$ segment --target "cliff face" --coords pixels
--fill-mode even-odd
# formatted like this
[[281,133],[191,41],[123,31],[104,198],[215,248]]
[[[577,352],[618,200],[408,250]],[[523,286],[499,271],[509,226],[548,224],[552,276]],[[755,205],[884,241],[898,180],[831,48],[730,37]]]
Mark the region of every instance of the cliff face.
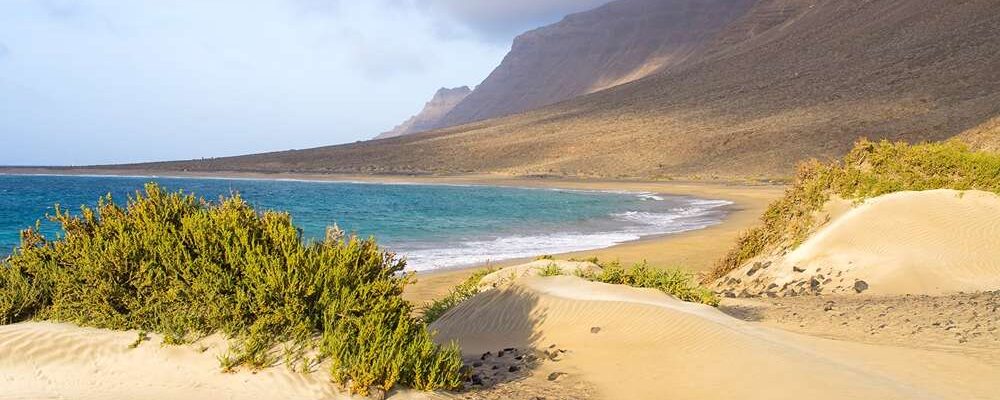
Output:
[[422,132],[431,129],[437,125],[443,117],[473,91],[467,86],[453,88],[442,88],[437,91],[430,101],[426,103],[421,111],[401,124],[396,126],[391,130],[380,134],[374,139],[381,139],[395,137],[413,133]]
[[683,62],[703,50],[719,31],[745,12],[754,0],[618,0],[592,10],[571,15],[555,24],[524,33],[515,39],[511,50],[499,66],[467,97],[438,119],[426,119],[419,129],[392,130],[393,136],[466,123],[525,111],[635,80]]

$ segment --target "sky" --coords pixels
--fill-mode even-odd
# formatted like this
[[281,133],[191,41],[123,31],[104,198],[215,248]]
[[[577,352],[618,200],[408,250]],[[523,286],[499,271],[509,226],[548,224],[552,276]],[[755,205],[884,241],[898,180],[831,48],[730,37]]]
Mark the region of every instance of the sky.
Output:
[[200,158],[313,147],[368,139],[415,114],[438,88],[479,84],[502,59],[516,34],[560,20],[563,15],[592,8],[608,0],[43,0],[0,0],[0,165],[82,165]]

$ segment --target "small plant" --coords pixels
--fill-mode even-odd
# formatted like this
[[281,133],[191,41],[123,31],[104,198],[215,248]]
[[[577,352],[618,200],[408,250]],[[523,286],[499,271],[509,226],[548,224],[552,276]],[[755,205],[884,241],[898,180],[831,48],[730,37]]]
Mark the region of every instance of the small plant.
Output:
[[705,278],[705,282],[711,282],[724,276],[753,258],[772,250],[784,247],[792,249],[800,245],[817,225],[815,215],[833,195],[856,202],[897,191],[913,191],[939,189],[978,190],[1000,193],[1000,154],[972,151],[964,144],[956,141],[911,145],[901,142],[894,143],[887,141],[875,142],[860,140],[841,162],[825,163],[813,160],[800,163],[793,185],[787,189],[784,196],[771,204],[762,216],[759,225],[743,233],[735,245]]
[[131,349],[137,348],[142,342],[150,340],[150,336],[149,338],[147,331],[138,331],[136,340],[131,343],[128,347]]
[[447,295],[441,299],[435,300],[429,305],[423,308],[423,320],[426,324],[430,324],[437,320],[454,307],[464,301],[474,296],[480,292],[479,287],[482,278],[496,271],[496,268],[487,268],[475,272],[462,283],[451,289]]
[[611,262],[602,265],[602,271],[594,273],[581,273],[582,277],[589,280],[598,282],[644,288],[654,288],[684,301],[700,303],[712,306],[718,306],[720,300],[716,294],[710,290],[697,284],[694,275],[676,268],[667,269],[655,268],[650,266],[644,262],[638,263],[629,268],[624,268],[617,262]]
[[556,263],[552,262],[547,265],[543,268],[538,271],[538,276],[546,277],[563,275],[562,269]]

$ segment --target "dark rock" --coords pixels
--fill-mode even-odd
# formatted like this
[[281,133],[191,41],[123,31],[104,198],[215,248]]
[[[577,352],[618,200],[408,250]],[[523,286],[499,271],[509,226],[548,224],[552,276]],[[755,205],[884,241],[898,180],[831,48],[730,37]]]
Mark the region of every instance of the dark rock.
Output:
[[566,373],[558,372],[553,372],[549,374],[547,379],[550,381],[555,381],[562,377],[563,376],[567,375]]
[[592,334],[596,334],[600,332],[601,330],[601,328],[599,327],[592,327],[591,326],[590,331]]
[[492,355],[491,351],[486,353],[483,353],[480,359],[483,360],[484,360],[488,357],[491,357]]
[[501,351],[498,351],[497,356],[498,357],[504,357],[505,353],[503,350],[499,350]]
[[512,372],[510,373],[516,372],[520,370],[520,367],[518,366],[513,365],[508,368],[508,372]]
[[806,269],[801,268],[797,266],[793,266],[793,272],[801,273],[806,271],[804,270]]
[[480,361],[476,361],[472,363],[472,367],[477,368],[482,366],[484,364]]
[[470,382],[474,385],[482,386],[483,384],[482,378],[477,374],[473,375],[472,376]]
[[856,280],[853,287],[854,289],[857,293],[861,293],[868,289],[870,287],[869,286],[865,281],[861,280]]

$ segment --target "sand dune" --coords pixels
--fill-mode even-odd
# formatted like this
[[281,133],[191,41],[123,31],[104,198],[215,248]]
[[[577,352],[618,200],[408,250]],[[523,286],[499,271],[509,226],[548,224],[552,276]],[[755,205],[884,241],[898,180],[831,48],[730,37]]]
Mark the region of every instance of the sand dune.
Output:
[[[346,397],[337,393],[324,373],[300,374],[280,366],[253,373],[249,372],[223,373],[215,356],[226,348],[221,340],[211,338],[190,346],[160,346],[161,338],[157,336],[135,348],[129,348],[137,337],[137,332],[123,332],[86,328],[65,324],[31,322],[0,326],[0,399],[136,399],[149,400],[162,399],[211,400],[234,399],[334,399]],[[405,393],[393,398],[421,398],[421,394]]]
[[681,302],[657,291],[589,282],[571,276],[524,278],[508,289],[485,292],[457,307],[434,325],[443,339],[457,340],[470,355],[506,347],[548,348],[551,344],[568,351],[557,367],[595,385],[604,398],[655,399],[804,399],[876,398],[881,399],[947,399],[1000,398],[1000,367],[965,357],[920,350],[858,344],[806,337],[740,321],[707,306]]
[[722,280],[722,287],[738,292],[744,288],[750,292],[794,290],[797,286],[807,288],[812,279],[821,293],[853,293],[855,282],[863,282],[864,293],[883,294],[936,294],[995,290],[1000,289],[1000,195],[979,191],[930,190],[917,192],[897,192],[871,199],[846,211],[831,213],[831,220],[791,252],[747,265]]

